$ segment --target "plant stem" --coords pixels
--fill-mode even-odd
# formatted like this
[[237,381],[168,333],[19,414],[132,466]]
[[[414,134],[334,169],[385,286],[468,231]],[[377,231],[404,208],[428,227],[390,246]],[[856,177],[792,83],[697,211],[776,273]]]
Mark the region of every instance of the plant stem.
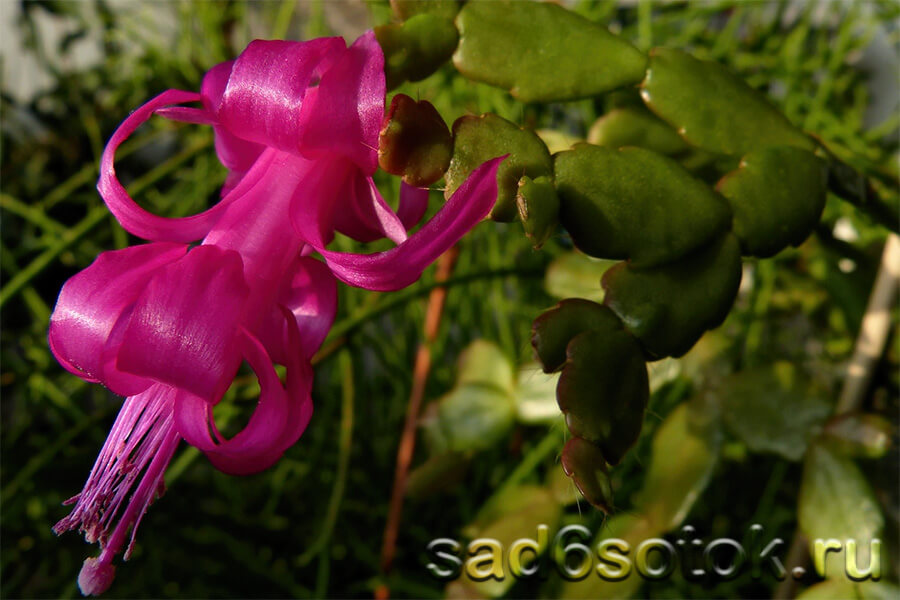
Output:
[[[413,370],[413,383],[402,434],[398,448],[394,482],[390,501],[388,518],[385,528],[381,556],[381,568],[384,575],[390,572],[395,553],[408,474],[414,452],[416,427],[424,396],[425,388],[431,364],[431,348],[438,334],[448,289],[444,287],[435,287],[430,294],[427,307],[424,328],[424,340],[418,347]],[[435,279],[438,284],[445,281],[450,277],[459,253],[458,247],[454,246],[439,258]],[[385,584],[376,589],[375,597],[385,599],[389,597],[390,591]]]
[[352,361],[350,353],[346,351],[340,355],[340,365],[342,373],[342,413],[338,446],[338,460],[337,471],[328,506],[324,524],[320,533],[307,549],[297,560],[297,566],[306,566],[317,554],[327,552],[327,546],[333,530],[344,494],[349,467],[352,445],[354,421],[354,385]]
[[506,268],[473,272],[448,278],[442,281],[437,278],[433,281],[393,294],[390,300],[341,321],[333,326],[323,347],[327,347],[332,341],[348,334],[373,318],[408,303],[412,300],[425,295],[439,288],[449,288],[479,280],[510,276],[515,276],[520,278],[543,277],[544,271],[540,269]]
[[881,264],[861,325],[853,356],[850,362],[835,414],[841,414],[857,410],[868,388],[875,365],[883,354],[890,327],[890,314],[900,283],[900,238],[895,234],[889,234],[884,247]]

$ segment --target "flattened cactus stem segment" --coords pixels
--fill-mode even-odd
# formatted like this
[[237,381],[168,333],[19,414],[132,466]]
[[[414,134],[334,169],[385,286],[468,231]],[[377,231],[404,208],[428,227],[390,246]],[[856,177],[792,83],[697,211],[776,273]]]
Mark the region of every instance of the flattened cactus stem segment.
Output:
[[405,81],[420,81],[433,73],[452,56],[458,42],[458,33],[452,21],[433,14],[424,13],[412,17],[404,23],[383,25],[374,29],[377,40],[384,53],[387,90],[394,89]]
[[397,94],[393,99],[383,123],[379,138],[378,158],[380,167],[387,172],[402,177],[407,184],[416,187],[426,187],[440,179],[449,166],[452,153],[452,137],[449,129],[433,105],[424,100],[417,102],[407,95]]
[[572,298],[562,301],[555,307],[543,313],[533,322],[531,342],[545,373],[552,373],[562,368],[567,358],[566,349],[570,341],[579,334],[585,331],[614,331],[622,327],[621,322],[609,308],[588,300]]
[[415,16],[422,14],[429,14],[445,18],[451,20],[456,16],[462,4],[462,0],[390,0],[391,7],[395,16],[403,22]]
[[574,437],[564,451],[563,460],[564,469],[587,499],[601,510],[609,510],[612,500],[606,464],[617,464],[639,436],[649,395],[649,380],[641,347],[609,308],[587,300],[569,298],[536,319],[533,326],[532,343],[545,371],[562,370],[557,387],[557,402],[565,417],[567,426]]
[[519,181],[516,201],[518,210],[526,235],[536,249],[540,249],[557,228],[559,211],[559,200],[550,177],[545,176],[534,179],[525,176]]
[[646,149],[633,147],[618,150],[579,143],[571,150],[555,155],[555,179],[560,201],[560,221],[570,234],[576,246],[587,254],[598,258],[630,259],[632,268],[650,268],[675,261],[716,238],[730,227],[731,212],[726,201],[674,160]]
[[676,156],[686,152],[691,148],[670,125],[646,109],[632,106],[614,109],[598,119],[589,129],[587,141],[592,144],[614,148],[629,146],[636,146],[669,156]]
[[467,2],[455,19],[460,35],[460,44],[453,57],[454,66],[467,78],[505,89],[522,102],[545,102],[570,100],[591,97],[622,87],[638,84],[643,77],[647,60],[646,56],[625,40],[613,35],[606,29],[553,3],[496,0]]
[[576,437],[569,440],[563,449],[561,461],[565,474],[571,478],[585,499],[598,509],[610,515],[613,508],[613,492],[606,462],[599,448],[583,439]]
[[617,464],[638,438],[643,422],[643,416],[649,395],[648,375],[641,349],[633,337],[623,328],[604,331],[587,331],[576,336],[567,346],[567,358],[557,386],[557,401],[565,417],[567,426],[574,436],[583,438],[599,447],[609,464]]
[[825,163],[809,151],[785,146],[777,146],[754,151],[745,156],[738,169],[722,177],[716,188],[729,202],[734,213],[733,229],[741,244],[743,254],[762,258],[772,256],[790,245],[798,246],[809,236],[819,219],[825,203],[827,171]]
[[803,132],[795,127],[767,98],[725,67],[715,62],[699,60],[682,51],[665,48],[656,48],[650,51],[649,67],[641,87],[642,98],[649,108],[678,131],[680,135],[692,145],[714,153],[742,156],[752,150],[775,145],[787,145],[813,151],[816,143]]
[[601,282],[606,292],[604,304],[610,307],[639,341],[647,356],[654,360],[669,356],[678,357],[687,352],[707,330],[718,327],[728,314],[736,296],[742,275],[739,243],[733,234],[729,232],[707,246],[676,262],[658,267],[638,270],[625,263],[620,263],[606,272]]
[[510,155],[498,169],[498,199],[490,215],[495,221],[508,222],[514,220],[517,214],[516,199],[519,181],[524,175],[533,178],[553,175],[553,164],[549,151],[543,142],[534,132],[522,129],[517,125],[494,114],[489,113],[479,116],[464,116],[457,119],[452,128],[454,140],[453,155],[446,177],[445,197],[449,198],[461,183],[479,166],[485,161],[498,156]]

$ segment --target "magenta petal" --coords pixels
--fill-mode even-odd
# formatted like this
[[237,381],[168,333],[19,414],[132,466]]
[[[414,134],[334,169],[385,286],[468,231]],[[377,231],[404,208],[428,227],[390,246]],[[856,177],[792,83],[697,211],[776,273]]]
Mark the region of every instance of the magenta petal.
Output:
[[258,340],[245,333],[242,337],[241,347],[244,356],[257,375],[261,389],[259,403],[245,428],[232,438],[219,445],[218,451],[230,454],[244,453],[250,455],[258,455],[267,454],[272,448],[277,448],[286,424],[285,419],[288,412],[287,395],[267,353]]
[[217,123],[213,115],[205,109],[175,106],[158,109],[154,113],[168,119],[180,122],[187,123],[207,125],[213,125]]
[[220,107],[222,103],[225,92],[234,64],[235,60],[230,60],[218,64],[209,69],[202,80],[200,92],[204,108],[213,115],[217,115]]
[[414,235],[398,246],[385,252],[369,255],[334,252],[318,248],[336,277],[351,285],[377,291],[389,291],[399,289],[412,283],[420,277],[423,270],[489,213],[497,197],[497,168],[505,157],[500,157],[486,162],[475,170],[451,197],[440,211]]
[[[230,171],[221,193],[223,197],[231,191],[240,179],[249,169],[264,149],[264,145],[236,137],[216,121],[213,125],[215,133],[215,145],[217,154],[221,163]],[[204,107],[210,114],[217,115],[222,102],[228,81],[235,61],[228,61],[216,65],[205,74],[201,87],[201,94]]]
[[187,391],[215,403],[226,390],[242,359],[235,345],[239,324],[243,318],[248,289],[244,281],[242,261],[238,253],[204,245],[192,249],[184,258],[161,269],[149,282],[136,303],[124,333],[117,363],[119,369],[149,378]]
[[323,76],[318,87],[303,106],[301,116],[302,141],[300,147],[302,152],[310,157],[332,154],[342,155],[352,160],[367,174],[373,173],[377,166],[378,136],[383,118],[385,94],[384,55],[371,30],[357,40]]
[[[311,363],[299,353],[288,353],[286,368],[286,386],[289,412],[286,425],[280,442],[285,450],[295,443],[305,430],[312,416],[313,406],[311,395],[313,379],[313,371]],[[288,348],[298,348],[303,346],[300,329],[290,318],[290,311],[284,307],[280,307],[285,317],[288,333]],[[336,312],[336,296],[334,309]],[[297,325],[302,322],[298,318]],[[329,319],[333,320],[333,313]]]
[[411,186],[401,181],[398,210],[396,214],[407,231],[419,223],[427,210],[429,198],[429,189]]
[[[191,394],[180,394],[175,406],[175,423],[180,434],[190,443],[204,451],[215,466],[226,473],[240,475],[256,473],[270,467],[302,433],[311,418],[312,402],[309,394],[312,381],[312,371],[308,364],[295,355],[288,366],[288,388],[284,388],[272,366],[271,360],[260,342],[245,332],[241,346],[244,355],[258,376],[261,388],[259,404],[246,427],[231,439],[225,440],[218,431],[212,416],[211,405]],[[289,326],[291,342],[299,343],[296,326]]]
[[308,257],[297,258],[291,277],[285,279],[283,286],[279,293],[278,302],[290,311],[299,333],[298,344],[288,344],[289,329],[281,310],[273,310],[258,331],[258,335],[274,360],[284,365],[292,354],[299,354],[308,360],[315,354],[325,339],[335,318],[337,307],[337,282],[324,262]]
[[407,239],[406,228],[398,216],[383,198],[371,178],[367,176],[354,166],[351,166],[351,172],[346,178],[349,189],[341,196],[341,209],[335,212],[334,224],[338,231],[361,242],[369,242],[386,237],[398,244]]
[[89,381],[101,381],[119,395],[133,395],[150,386],[151,381],[119,372],[108,358],[106,348],[110,345],[110,338],[117,322],[136,300],[150,279],[158,269],[183,257],[188,246],[169,243],[152,243],[103,253],[88,267],[67,281],[61,291],[50,322],[49,342],[54,355],[67,370]]
[[309,162],[310,166],[301,184],[297,187],[291,201],[289,211],[290,220],[297,235],[306,242],[317,248],[326,246],[334,238],[334,223],[338,218],[338,200],[348,195],[348,173],[346,160],[318,160]]
[[241,199],[232,203],[202,243],[237,251],[242,257],[247,283],[256,297],[261,298],[264,304],[270,304],[284,277],[284,273],[298,253],[303,242],[288,222],[289,209],[298,190],[304,186],[310,172],[317,170],[317,165],[300,156],[270,148],[265,151],[246,179],[232,194],[241,193]]
[[241,171],[229,171],[220,191],[220,197],[223,198],[232,192],[239,183],[247,172]]
[[[218,113],[221,124],[232,134],[240,138],[291,152],[297,152],[302,126],[299,116],[308,88],[346,47],[341,37],[315,39],[305,42],[272,41],[256,40],[250,43],[236,60],[232,68]],[[210,89],[215,87],[211,81]]]
[[156,111],[170,105],[200,101],[200,94],[178,90],[168,90],[141,106],[124,121],[113,134],[101,157],[100,176],[97,186],[100,194],[115,217],[126,230],[139,237],[154,241],[166,241],[187,243],[202,238],[209,230],[228,203],[228,199],[224,199],[216,205],[205,211],[196,215],[180,218],[165,218],[150,213],[139,206],[129,195],[116,176],[114,165],[116,150],[130,135]]
[[181,437],[188,443],[204,452],[216,450],[217,442],[213,439],[210,429],[210,423],[214,423],[213,414],[213,405],[202,398],[180,390],[177,394],[174,406],[174,417],[175,427]]

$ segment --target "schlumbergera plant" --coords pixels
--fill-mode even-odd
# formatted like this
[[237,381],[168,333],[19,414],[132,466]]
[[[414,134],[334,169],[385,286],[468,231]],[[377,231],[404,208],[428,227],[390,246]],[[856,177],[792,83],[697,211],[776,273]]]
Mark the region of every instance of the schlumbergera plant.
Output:
[[[704,332],[719,325],[732,307],[741,278],[741,256],[768,257],[810,235],[830,189],[896,229],[897,209],[880,201],[866,180],[793,125],[759,93],[717,63],[698,60],[679,50],[658,48],[644,54],[623,39],[557,5],[537,2],[391,1],[398,22],[375,28],[348,47],[340,38],[252,42],[238,58],[209,69],[197,93],[170,89],[136,110],[116,131],[103,154],[98,190],[123,228],[150,243],[104,253],[64,285],[51,320],[50,346],[66,369],[127,398],[72,513],[55,526],[57,532],[78,528],[102,549],[98,557],[86,560],[78,581],[84,594],[102,594],[114,580],[114,556],[128,558],[137,528],[150,503],[164,491],[163,475],[181,439],[197,447],[223,472],[246,475],[268,468],[299,438],[311,418],[312,357],[325,339],[336,312],[336,280],[371,290],[396,290],[414,282],[428,265],[486,216],[503,223],[519,218],[537,250],[562,226],[579,249],[591,256],[622,261],[603,276],[604,303],[567,299],[535,319],[532,342],[545,372],[561,371],[556,395],[572,437],[562,452],[562,466],[588,501],[604,511],[612,510],[608,466],[617,464],[639,436],[649,393],[646,362],[686,353]],[[173,220],[153,215],[136,205],[116,178],[114,159],[118,146],[152,115],[214,128],[217,155],[229,173],[217,205],[197,215]],[[432,105],[398,93],[385,113],[385,93],[403,82],[426,78],[450,59],[465,78],[501,87],[525,103],[569,101],[637,88],[642,102],[612,110],[593,126],[587,142],[552,154],[540,136],[496,115],[463,116],[449,128]],[[261,389],[258,407],[244,430],[227,440],[217,428],[212,414],[245,359],[257,374]],[[363,242],[388,237],[397,247],[375,255],[346,254],[327,249],[337,232]],[[378,166],[403,180],[396,212],[381,196],[371,178]],[[447,204],[412,236],[407,235],[427,211],[428,187],[443,179]],[[286,368],[283,382],[274,365]]]
[[[869,213],[873,218],[895,231],[900,221],[898,207],[881,200],[867,180],[837,158],[813,136],[797,128],[760,93],[718,63],[696,59],[680,49],[654,48],[645,54],[624,39],[554,3],[510,1],[424,2],[391,0],[399,22],[374,30],[385,51],[388,84],[423,79],[448,58],[465,78],[502,88],[524,103],[572,101],[629,89],[638,90],[641,104],[628,104],[607,113],[592,126],[587,141],[552,154],[540,136],[494,114],[460,117],[439,150],[429,149],[434,164],[449,155],[445,177],[448,197],[485,159],[508,154],[498,171],[498,197],[490,217],[503,223],[519,217],[536,250],[562,225],[578,249],[591,257],[622,260],[602,276],[603,304],[581,299],[566,299],[534,320],[532,344],[545,373],[560,372],[556,396],[571,436],[562,453],[562,466],[585,498],[600,510],[612,511],[612,493],[608,469],[618,463],[640,435],[649,393],[647,362],[684,355],[706,331],[721,325],[735,301],[742,275],[742,257],[765,258],[803,242],[817,225],[829,190]],[[414,106],[397,100],[390,127],[421,134],[405,124],[404,108]]]

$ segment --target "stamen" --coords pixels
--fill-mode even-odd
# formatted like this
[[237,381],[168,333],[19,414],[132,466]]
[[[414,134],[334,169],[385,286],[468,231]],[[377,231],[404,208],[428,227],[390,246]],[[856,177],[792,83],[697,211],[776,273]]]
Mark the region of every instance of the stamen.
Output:
[[129,560],[137,529],[144,514],[153,500],[164,492],[163,475],[181,438],[174,427],[173,413],[174,389],[157,383],[141,394],[127,398],[100,453],[82,492],[64,504],[76,504],[72,512],[53,527],[57,534],[76,528],[83,532],[87,541],[101,543],[100,557],[86,559],[79,577],[79,586],[85,595],[99,595],[111,585],[115,572],[112,559],[121,549],[130,530],[130,535],[123,559]]

